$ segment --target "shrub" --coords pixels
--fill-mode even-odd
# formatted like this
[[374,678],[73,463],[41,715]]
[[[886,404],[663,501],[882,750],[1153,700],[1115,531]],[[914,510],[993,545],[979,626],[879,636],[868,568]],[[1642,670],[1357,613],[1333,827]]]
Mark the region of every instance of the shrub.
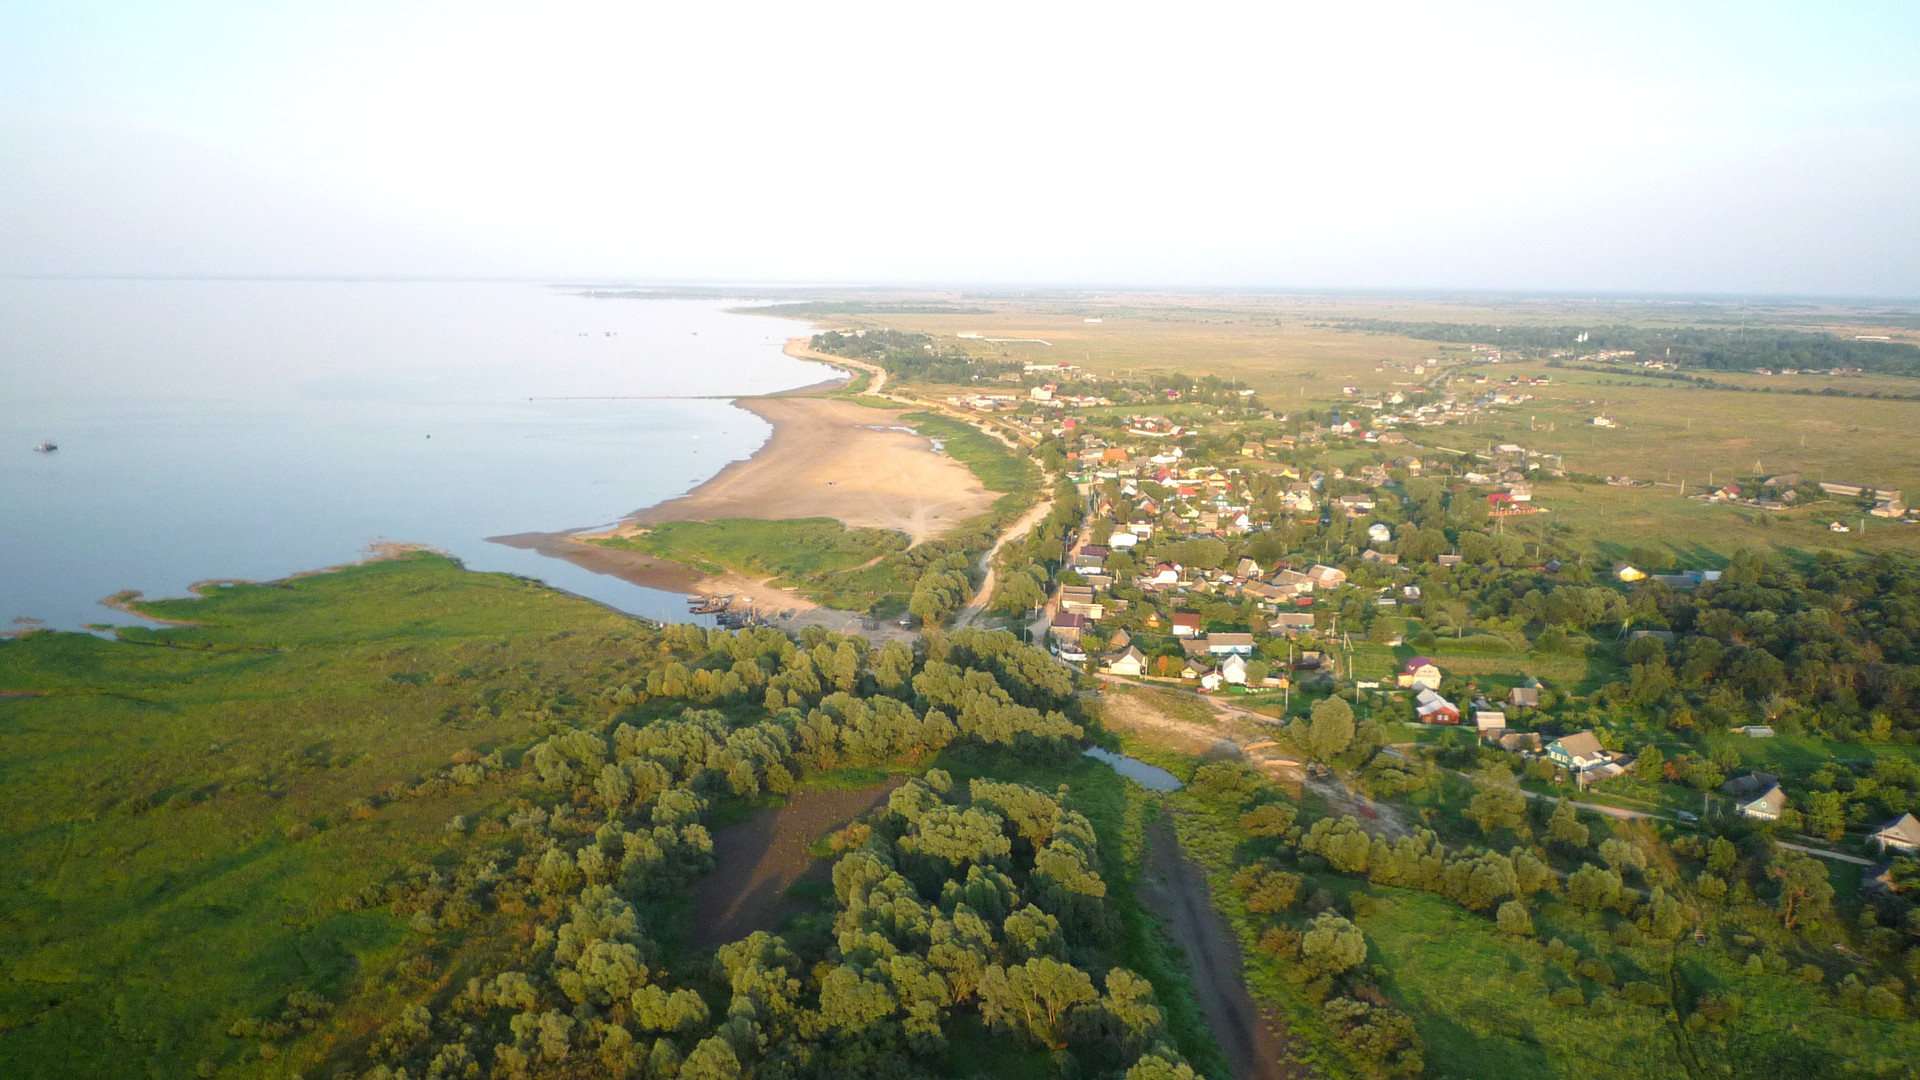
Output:
[[1548,999],[1550,1004],[1557,1007],[1573,1007],[1585,1004],[1585,997],[1579,989],[1568,985],[1555,990],[1550,994]]

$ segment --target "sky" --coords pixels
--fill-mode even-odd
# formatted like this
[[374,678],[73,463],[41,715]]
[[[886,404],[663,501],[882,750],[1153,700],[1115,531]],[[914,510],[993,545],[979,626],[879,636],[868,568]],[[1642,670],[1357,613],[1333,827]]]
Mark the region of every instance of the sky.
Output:
[[419,277],[909,285],[1502,290],[1920,297],[1920,3],[1183,3],[528,3],[0,0],[0,274]]

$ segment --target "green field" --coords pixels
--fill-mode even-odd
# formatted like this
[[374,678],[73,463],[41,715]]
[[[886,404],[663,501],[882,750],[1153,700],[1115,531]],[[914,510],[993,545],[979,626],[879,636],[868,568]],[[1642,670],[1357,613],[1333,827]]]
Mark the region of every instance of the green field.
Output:
[[707,522],[668,522],[631,536],[602,538],[591,541],[599,545],[645,551],[706,571],[721,569],[774,578],[777,583],[789,583],[812,576],[847,571],[906,548],[908,539],[900,533],[870,528],[848,528],[830,517],[782,520],[726,519]]
[[500,797],[488,784],[409,795],[459,751],[509,747],[576,705],[555,702],[546,688],[560,676],[597,668],[611,672],[634,647],[634,621],[517,578],[469,573],[441,556],[416,555],[268,585],[215,589],[206,599],[153,602],[146,611],[203,624],[164,631],[126,630],[124,644],[79,634],[42,633],[0,644],[0,693],[36,692],[0,701],[0,973],[0,1055],[10,1075],[191,1075],[200,1062],[231,1063],[244,1045],[221,1034],[233,1019],[265,1012],[294,988],[336,997],[352,979],[389,961],[407,934],[404,921],[380,909],[344,911],[341,902],[410,863],[436,858],[445,821]]

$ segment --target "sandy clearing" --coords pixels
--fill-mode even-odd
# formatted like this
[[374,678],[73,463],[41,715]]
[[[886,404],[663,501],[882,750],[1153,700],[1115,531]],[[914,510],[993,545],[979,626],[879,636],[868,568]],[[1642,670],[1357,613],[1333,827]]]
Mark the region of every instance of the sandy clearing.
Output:
[[808,909],[806,903],[787,896],[787,889],[804,878],[823,878],[830,873],[830,860],[815,860],[809,849],[814,841],[884,802],[890,791],[905,780],[903,775],[878,786],[856,790],[812,789],[797,792],[778,808],[757,812],[744,822],[719,829],[714,835],[715,869],[694,885],[694,940],[703,946],[715,946],[743,938],[756,930],[774,930],[789,916]]
[[871,527],[905,532],[915,544],[991,507],[996,498],[959,461],[934,451],[926,438],[904,430],[900,412],[826,398],[755,398],[735,403],[774,424],[773,437],[750,458],[730,465],[689,494],[634,513],[626,520],[640,525],[682,520],[836,518],[851,527]]

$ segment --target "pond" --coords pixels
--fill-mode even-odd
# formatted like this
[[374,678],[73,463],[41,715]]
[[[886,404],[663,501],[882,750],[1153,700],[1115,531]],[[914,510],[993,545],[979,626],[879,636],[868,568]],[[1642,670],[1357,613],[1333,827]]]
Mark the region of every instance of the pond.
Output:
[[1166,770],[1131,757],[1096,747],[1090,747],[1083,751],[1085,755],[1107,763],[1123,776],[1138,783],[1152,791],[1167,792],[1180,790],[1184,785],[1174,775]]

